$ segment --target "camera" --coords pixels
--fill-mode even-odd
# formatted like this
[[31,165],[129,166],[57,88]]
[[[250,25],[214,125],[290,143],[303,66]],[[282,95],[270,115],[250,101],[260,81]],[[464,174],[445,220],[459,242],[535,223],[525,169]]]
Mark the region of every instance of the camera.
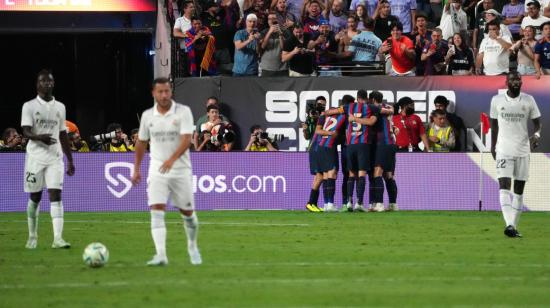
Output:
[[211,143],[215,143],[217,142],[223,144],[225,144],[230,143],[234,141],[236,136],[234,132],[233,130],[232,132],[230,125],[227,125],[222,123],[217,125],[212,128],[211,133],[212,131],[211,139]]
[[116,137],[116,131],[113,131],[109,133],[100,134],[91,136],[90,140],[93,142],[96,142],[101,143],[107,140],[108,140],[112,139]]
[[256,137],[259,139],[269,140],[272,142],[280,142],[284,139],[284,135],[282,134],[269,134],[266,132],[260,132],[256,134]]
[[317,101],[308,101],[306,104],[306,113],[308,117],[319,117],[320,113],[324,112],[325,108],[323,105],[317,103]]

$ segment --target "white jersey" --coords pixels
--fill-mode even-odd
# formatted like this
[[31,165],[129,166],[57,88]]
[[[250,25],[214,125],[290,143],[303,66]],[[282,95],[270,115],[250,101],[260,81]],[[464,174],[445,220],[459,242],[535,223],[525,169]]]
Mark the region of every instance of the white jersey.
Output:
[[544,23],[550,21],[550,18],[546,17],[542,15],[543,11],[541,7],[541,13],[537,19],[534,19],[529,16],[526,16],[522,19],[521,28],[523,31],[529,25],[534,27],[535,29],[535,40],[541,40],[543,36],[541,26]]
[[51,138],[57,140],[53,145],[47,145],[40,141],[29,140],[26,150],[27,156],[31,159],[44,164],[48,164],[63,159],[63,154],[59,138],[60,131],[66,131],[65,121],[66,117],[66,111],[65,107],[62,103],[55,100],[55,98],[47,102],[38,97],[25,103],[22,109],[21,126],[27,126],[31,127],[31,132],[36,135],[45,134],[51,134]]
[[[479,52],[483,54],[483,59],[484,71],[486,75],[492,76],[501,74],[509,72],[509,50],[502,47],[497,41],[488,37],[484,38],[480,45]],[[505,41],[511,44],[511,38],[508,36],[500,36]]]
[[531,119],[535,119],[541,116],[540,112],[534,98],[530,95],[521,92],[517,98],[511,98],[505,93],[493,96],[491,103],[490,118],[498,120],[498,125],[499,129],[496,147],[496,152],[500,155],[511,157],[524,157],[529,155],[530,151],[530,147],[528,131],[528,123]]
[[181,176],[182,173],[191,171],[191,162],[188,150],[175,162],[168,173],[162,174],[158,171],[163,163],[170,158],[179,146],[181,141],[181,135],[188,134],[192,134],[194,130],[193,117],[189,107],[173,101],[169,111],[163,115],[158,112],[156,102],[153,108],[144,111],[141,120],[139,131],[139,140],[145,141],[150,140],[150,159],[149,176],[153,175],[157,176],[174,177]]

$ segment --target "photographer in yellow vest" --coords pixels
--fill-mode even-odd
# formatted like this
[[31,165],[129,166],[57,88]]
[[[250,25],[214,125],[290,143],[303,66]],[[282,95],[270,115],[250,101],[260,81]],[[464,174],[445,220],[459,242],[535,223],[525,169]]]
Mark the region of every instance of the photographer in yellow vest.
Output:
[[454,147],[455,143],[455,136],[452,128],[447,120],[446,113],[445,111],[440,109],[435,109],[431,114],[433,121],[429,126],[428,132],[428,136],[430,147],[434,152],[450,152],[450,149]]

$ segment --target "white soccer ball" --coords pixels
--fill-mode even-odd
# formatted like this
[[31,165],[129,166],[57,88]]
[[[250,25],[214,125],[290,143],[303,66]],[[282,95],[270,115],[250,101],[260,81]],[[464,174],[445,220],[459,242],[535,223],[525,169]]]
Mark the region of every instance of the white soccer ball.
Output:
[[106,246],[99,242],[95,242],[88,245],[85,249],[83,255],[83,259],[86,264],[87,265],[95,268],[104,266],[108,262],[109,256],[109,252]]

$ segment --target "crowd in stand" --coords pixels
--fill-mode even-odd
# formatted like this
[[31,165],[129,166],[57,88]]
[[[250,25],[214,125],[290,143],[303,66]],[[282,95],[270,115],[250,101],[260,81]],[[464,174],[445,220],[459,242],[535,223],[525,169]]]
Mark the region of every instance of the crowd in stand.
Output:
[[168,16],[173,25],[174,42],[178,45],[177,57],[186,76],[232,75],[237,76],[339,76],[376,62],[385,64],[385,72],[392,76],[460,75],[499,75],[516,68],[523,75],[539,75],[550,74],[550,1],[526,0],[525,3],[513,0],[508,3],[498,0],[340,0],[219,0],[194,0],[181,3],[168,1]]

